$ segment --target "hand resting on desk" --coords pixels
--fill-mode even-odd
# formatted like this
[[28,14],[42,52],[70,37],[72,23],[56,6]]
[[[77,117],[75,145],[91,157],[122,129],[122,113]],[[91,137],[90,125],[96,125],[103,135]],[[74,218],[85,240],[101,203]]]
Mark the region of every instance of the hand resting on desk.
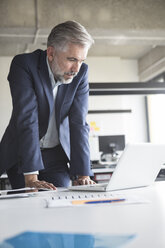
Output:
[[78,179],[74,180],[73,183],[74,186],[81,185],[96,184],[93,180],[91,180],[89,176],[78,176]]
[[[49,189],[56,190],[56,187],[51,183],[49,183],[45,181],[40,181],[38,180],[38,176],[35,174],[28,174],[30,175],[25,175],[25,185],[26,187],[37,188],[45,188]],[[92,180],[91,180],[89,176],[78,176],[78,178],[72,182],[74,186],[79,185],[83,185],[94,184],[96,183]]]
[[30,175],[25,175],[25,187],[29,187],[33,188],[33,187],[38,189],[41,188],[45,188],[53,190],[54,190],[58,189],[51,183],[49,183],[45,181],[40,181],[38,180],[38,176],[35,174],[28,174]]

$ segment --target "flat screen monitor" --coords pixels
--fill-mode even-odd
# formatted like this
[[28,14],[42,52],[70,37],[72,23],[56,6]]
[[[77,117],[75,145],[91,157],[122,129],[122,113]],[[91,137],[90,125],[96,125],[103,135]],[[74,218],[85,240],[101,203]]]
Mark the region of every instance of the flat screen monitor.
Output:
[[113,148],[116,151],[123,151],[125,147],[125,135],[114,135],[112,136],[99,136],[99,151],[102,152],[104,153],[102,154],[108,154],[113,153]]

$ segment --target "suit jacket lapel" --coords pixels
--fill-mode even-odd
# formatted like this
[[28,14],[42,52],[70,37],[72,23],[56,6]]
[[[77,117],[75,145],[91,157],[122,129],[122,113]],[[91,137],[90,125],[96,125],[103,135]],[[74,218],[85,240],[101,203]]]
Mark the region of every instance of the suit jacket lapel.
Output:
[[63,84],[59,86],[58,89],[57,95],[56,98],[56,103],[55,107],[56,117],[57,126],[59,126],[61,118],[61,113],[62,105],[64,101],[65,97],[68,87],[68,85],[65,85]]
[[50,80],[47,66],[46,59],[46,51],[43,52],[45,53],[41,53],[41,57],[39,66],[38,70],[39,68],[39,73],[42,84],[45,91],[46,96],[48,101],[50,113],[52,112],[54,103],[53,96],[51,81]]

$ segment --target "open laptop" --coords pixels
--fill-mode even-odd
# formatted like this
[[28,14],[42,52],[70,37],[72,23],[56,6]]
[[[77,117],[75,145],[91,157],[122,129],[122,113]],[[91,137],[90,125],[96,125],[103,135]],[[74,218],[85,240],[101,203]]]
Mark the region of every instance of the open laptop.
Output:
[[155,180],[162,166],[165,162],[165,144],[141,143],[137,144],[128,144],[125,148],[108,183],[105,183],[90,185],[70,186],[69,188],[70,190],[95,191],[110,191],[127,189],[132,188],[148,186],[152,184]]

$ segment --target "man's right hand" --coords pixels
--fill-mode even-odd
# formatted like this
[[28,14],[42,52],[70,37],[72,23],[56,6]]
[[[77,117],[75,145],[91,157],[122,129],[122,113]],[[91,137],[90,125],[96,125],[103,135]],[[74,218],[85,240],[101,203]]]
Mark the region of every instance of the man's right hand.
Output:
[[38,180],[38,176],[35,174],[31,174],[27,175],[24,175],[25,179],[25,187],[38,188],[38,189],[41,188],[46,188],[52,190],[56,190],[57,188],[51,183],[49,183],[45,181],[40,181]]

